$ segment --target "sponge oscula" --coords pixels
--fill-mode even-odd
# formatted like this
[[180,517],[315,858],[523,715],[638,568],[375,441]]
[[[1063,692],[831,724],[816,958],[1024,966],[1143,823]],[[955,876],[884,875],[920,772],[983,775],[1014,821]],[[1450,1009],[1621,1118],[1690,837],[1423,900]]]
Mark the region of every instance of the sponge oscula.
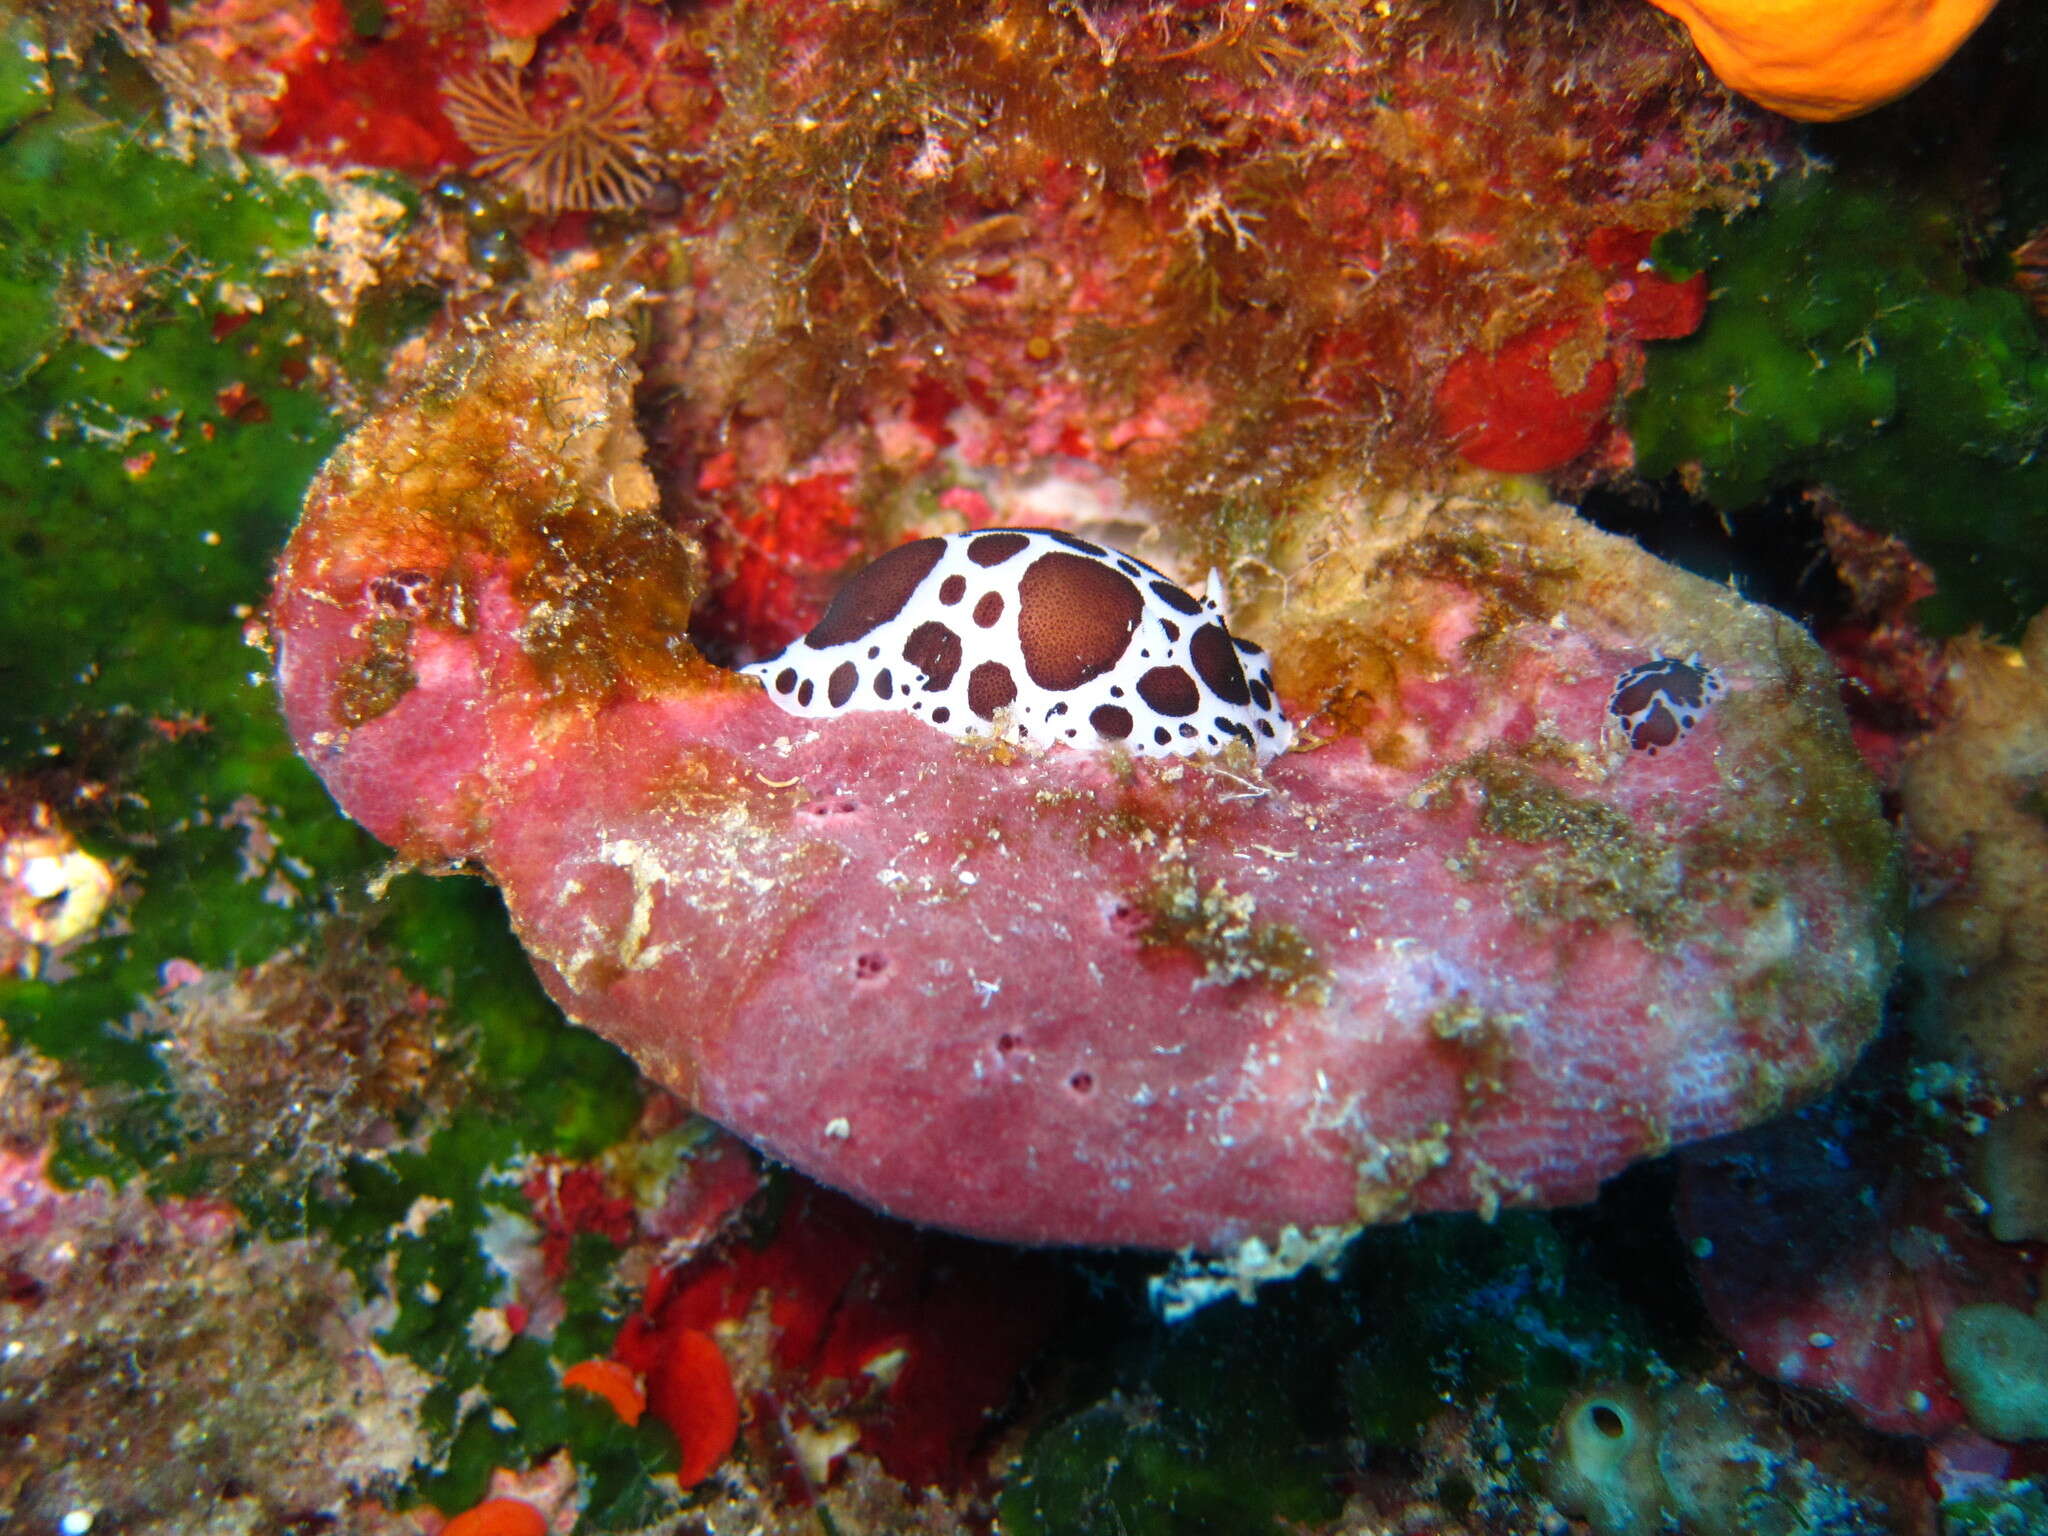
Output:
[[1767,108],[1804,121],[1836,121],[1869,111],[1903,95],[1936,71],[1980,24],[1997,0],[1650,0],[1684,23],[1707,64],[1725,84]]
[[1659,1423],[1655,1404],[1647,1394],[1631,1387],[1615,1386],[1584,1394],[1570,1405],[1557,1426],[1546,1491],[1560,1507],[1587,1520],[1595,1536],[1641,1536],[1663,1525],[1668,1502],[1666,1486],[1658,1468]]

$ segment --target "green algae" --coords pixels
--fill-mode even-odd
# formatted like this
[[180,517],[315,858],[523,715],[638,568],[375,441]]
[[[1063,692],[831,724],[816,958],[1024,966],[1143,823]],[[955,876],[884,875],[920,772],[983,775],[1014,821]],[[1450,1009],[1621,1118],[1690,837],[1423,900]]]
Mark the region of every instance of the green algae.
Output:
[[[49,802],[86,846],[122,873],[121,921],[66,956],[66,976],[0,981],[0,1011],[13,1038],[70,1064],[86,1078],[160,1093],[165,1081],[149,1045],[117,1028],[175,958],[208,970],[254,963],[303,939],[310,919],[358,894],[384,855],[341,816],[292,748],[269,695],[267,658],[243,638],[310,476],[350,423],[342,402],[374,385],[382,355],[437,296],[409,290],[366,296],[347,327],[315,289],[320,216],[333,211],[342,182],[276,174],[221,151],[174,154],[153,114],[115,95],[107,71],[58,72],[35,62],[36,21],[17,16],[0,39],[0,122],[12,122],[0,150],[0,398],[0,706],[0,768],[18,792]],[[586,1154],[620,1134],[621,1057],[558,1020],[506,931],[497,900],[477,887],[397,881],[373,925],[423,986],[456,1002],[455,1026],[472,1034],[482,1077],[500,1095],[519,1084],[521,1145]],[[92,309],[89,276],[107,287]]]
[[1513,1211],[1489,1225],[1468,1217],[1425,1217],[1374,1235],[1370,1273],[1359,1263],[1364,1301],[1376,1315],[1400,1317],[1400,1326],[1376,1328],[1358,1342],[1343,1364],[1344,1391],[1356,1434],[1376,1444],[1413,1448],[1447,1403],[1491,1402],[1508,1445],[1518,1459],[1533,1464],[1570,1396],[1592,1380],[1639,1378],[1662,1368],[1647,1325],[1572,1249],[1554,1217]]
[[[255,961],[298,939],[322,877],[355,878],[372,865],[373,845],[334,815],[323,790],[292,751],[266,691],[267,664],[242,636],[307,480],[346,423],[319,376],[350,392],[371,385],[382,349],[417,316],[419,295],[395,294],[360,307],[348,332],[315,290],[319,216],[333,209],[338,183],[272,175],[221,152],[173,153],[153,115],[111,90],[108,72],[35,67],[0,77],[0,289],[0,771],[17,795],[48,803],[84,844],[125,876],[120,929],[74,954],[66,982],[0,982],[0,1010],[15,1037],[75,1064],[90,1079],[146,1086],[160,1081],[146,1054],[110,1031],[174,958],[208,968]],[[0,39],[0,52],[18,64],[35,56],[37,22],[16,16]]]
[[1943,1502],[1940,1512],[1944,1536],[2026,1536],[2048,1528],[2048,1481],[2035,1479],[2008,1483],[1994,1491],[1975,1492]]
[[1976,619],[2009,631],[2048,598],[2048,351],[2022,296],[1973,272],[1961,222],[1950,206],[1815,172],[1773,185],[1757,209],[1731,221],[1703,217],[1658,243],[1657,260],[1671,273],[1706,268],[1714,288],[1705,323],[1690,339],[1651,346],[1644,385],[1628,402],[1628,421],[1643,474],[1683,472],[1704,496],[1726,509],[1748,506],[1782,485],[1825,484],[1858,523],[1902,536],[1936,571],[1942,591],[1921,610],[1926,622],[1952,630]]
[[[329,1242],[366,1296],[388,1298],[392,1316],[379,1345],[431,1371],[439,1460],[413,1490],[452,1509],[475,1500],[493,1466],[531,1466],[568,1444],[586,1478],[592,1529],[638,1528],[674,1504],[649,1479],[675,1460],[659,1425],[627,1430],[609,1407],[563,1391],[550,1346],[519,1338],[493,1354],[471,1337],[472,1318],[503,1300],[505,1280],[486,1249],[486,1232],[528,1212],[515,1172],[539,1154],[584,1160],[628,1135],[641,1108],[637,1073],[613,1047],[564,1023],[535,981],[494,893],[478,882],[403,875],[366,892],[388,854],[340,815],[293,749],[269,694],[267,657],[244,639],[307,483],[378,379],[384,356],[440,302],[431,289],[370,289],[336,312],[324,223],[347,202],[404,227],[414,194],[381,178],[286,175],[219,150],[173,146],[142,78],[116,55],[45,64],[34,18],[0,20],[0,783],[15,803],[43,803],[122,880],[110,921],[41,974],[0,979],[6,1046],[56,1060],[78,1092],[57,1134],[52,1176],[65,1183],[142,1181],[153,1195],[230,1194],[254,1233]],[[223,1161],[164,1062],[163,1013],[143,1010],[173,960],[219,976],[303,946],[339,913],[359,961],[395,967],[432,1005],[460,1091],[395,1147],[317,1148],[320,1180],[278,1177],[268,1149],[249,1167]],[[574,1245],[555,1351],[603,1352],[624,1313],[610,1244],[587,1238]]]
[[1196,1531],[1281,1532],[1288,1522],[1321,1522],[1338,1512],[1329,1484],[1337,1462],[1312,1444],[1331,1429],[1327,1381],[1296,1390],[1329,1299],[1308,1282],[1250,1309],[1224,1302],[1163,1338],[1149,1339],[1149,1358],[1127,1362],[1121,1383],[1098,1400],[1049,1426],[1036,1437],[1006,1483],[1000,1506],[1004,1528],[1024,1536],[1167,1536]]
[[[1317,1275],[1261,1288],[1256,1306],[1222,1302],[1182,1324],[1123,1330],[1118,1353],[1081,1385],[1083,1402],[1036,1433],[1008,1480],[1000,1505],[1004,1527],[1025,1536],[1168,1536],[1212,1530],[1263,1532],[1332,1517],[1337,1482],[1362,1453],[1374,1466],[1406,1466],[1419,1493],[1458,1508],[1479,1503],[1531,1513],[1553,1425],[1573,1394],[1600,1380],[1669,1378],[1655,1335],[1668,1320],[1646,1318],[1594,1268],[1565,1218],[1519,1211],[1489,1224],[1469,1216],[1428,1216],[1362,1235],[1333,1280]],[[1449,1417],[1487,1445],[1483,1466],[1428,1451],[1433,1426]]]

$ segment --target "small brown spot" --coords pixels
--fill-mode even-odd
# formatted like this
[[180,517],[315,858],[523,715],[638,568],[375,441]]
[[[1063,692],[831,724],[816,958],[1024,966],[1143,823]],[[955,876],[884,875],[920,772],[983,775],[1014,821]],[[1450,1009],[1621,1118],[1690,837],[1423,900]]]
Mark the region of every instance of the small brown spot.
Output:
[[1263,712],[1272,709],[1272,695],[1262,682],[1254,681],[1249,684],[1249,691],[1253,702],[1257,709]]
[[906,641],[903,650],[904,658],[923,672],[927,691],[942,691],[950,685],[962,659],[962,646],[959,637],[946,625],[935,622],[926,622],[913,631]]
[[800,685],[797,696],[800,707],[809,707],[814,696],[814,686],[812,680],[806,679]]
[[1012,703],[1017,695],[1016,685],[1008,667],[998,662],[986,662],[976,666],[970,674],[968,690],[968,705],[975,714],[985,720],[992,719],[996,712]]
[[939,589],[939,597],[942,604],[947,605],[957,604],[965,594],[966,580],[963,575],[953,574],[943,580]]
[[1158,599],[1185,615],[1195,615],[1203,611],[1201,603],[1178,586],[1163,580],[1150,582],[1151,591]]
[[979,599],[973,610],[973,620],[979,626],[985,628],[992,627],[1002,615],[1004,604],[1002,594],[991,590]]
[[1002,564],[1024,550],[1032,542],[1026,534],[1015,532],[997,532],[976,537],[969,542],[967,551],[969,559],[978,566],[987,568]]
[[892,675],[885,670],[877,674],[873,683],[874,692],[883,700],[888,700],[892,698],[894,690]]
[[775,680],[775,690],[781,694],[789,694],[797,685],[797,674],[793,668],[783,668],[778,673]]
[[1089,717],[1090,724],[1104,739],[1122,741],[1130,735],[1134,723],[1130,712],[1121,706],[1104,704],[1092,711]]
[[1200,694],[1193,678],[1182,667],[1154,667],[1142,675],[1136,685],[1137,693],[1144,703],[1158,713],[1175,717],[1190,715],[1199,707]]
[[807,639],[811,647],[823,649],[858,639],[895,617],[944,554],[944,543],[938,538],[924,538],[889,551],[861,570],[843,586]]
[[1197,630],[1191,639],[1189,655],[1196,673],[1216,695],[1232,705],[1243,705],[1251,699],[1248,687],[1227,631],[1220,624],[1209,623]]
[[834,708],[842,708],[852,696],[858,685],[859,679],[858,670],[853,662],[847,660],[835,668],[828,681],[827,702]]
[[941,706],[934,709],[931,717],[934,724],[943,725],[950,721],[950,708]]
[[1063,552],[1042,555],[1024,572],[1019,585],[1018,639],[1028,676],[1039,687],[1054,691],[1068,691],[1111,670],[1125,653],[1143,612],[1143,599],[1135,585],[1112,567]]

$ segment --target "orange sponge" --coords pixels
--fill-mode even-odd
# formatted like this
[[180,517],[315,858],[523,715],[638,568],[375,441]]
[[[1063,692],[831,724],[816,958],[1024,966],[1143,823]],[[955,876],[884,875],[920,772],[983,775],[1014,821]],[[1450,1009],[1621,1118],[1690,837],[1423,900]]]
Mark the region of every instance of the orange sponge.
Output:
[[1760,104],[1787,116],[1810,121],[1833,121],[1864,113],[1903,95],[1936,71],[1980,24],[1997,0],[1650,0],[1685,24],[1704,59],[1723,83]]

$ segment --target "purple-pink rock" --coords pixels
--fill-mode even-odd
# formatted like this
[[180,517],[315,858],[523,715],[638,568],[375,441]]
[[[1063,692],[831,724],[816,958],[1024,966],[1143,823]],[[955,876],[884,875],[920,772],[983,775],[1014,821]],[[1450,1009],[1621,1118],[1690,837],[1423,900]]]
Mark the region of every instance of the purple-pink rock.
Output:
[[695,550],[661,521],[630,421],[628,339],[602,312],[563,302],[450,352],[430,378],[375,416],[323,471],[281,567],[269,619],[290,727],[344,809],[416,862],[472,867],[498,882],[540,977],[565,1009],[715,1119],[822,1181],[907,1218],[1018,1241],[1217,1247],[1298,1227],[1396,1219],[1414,1211],[1578,1202],[1636,1158],[1763,1119],[1830,1084],[1868,1038],[1894,955],[1892,842],[1849,741],[1828,664],[1799,628],[1539,502],[1388,497],[1339,486],[1284,527],[1260,558],[1286,582],[1247,600],[1234,627],[1263,644],[1305,745],[1260,772],[1248,750],[1182,763],[957,741],[903,714],[793,720],[751,681],[706,664],[682,638],[700,570]]

